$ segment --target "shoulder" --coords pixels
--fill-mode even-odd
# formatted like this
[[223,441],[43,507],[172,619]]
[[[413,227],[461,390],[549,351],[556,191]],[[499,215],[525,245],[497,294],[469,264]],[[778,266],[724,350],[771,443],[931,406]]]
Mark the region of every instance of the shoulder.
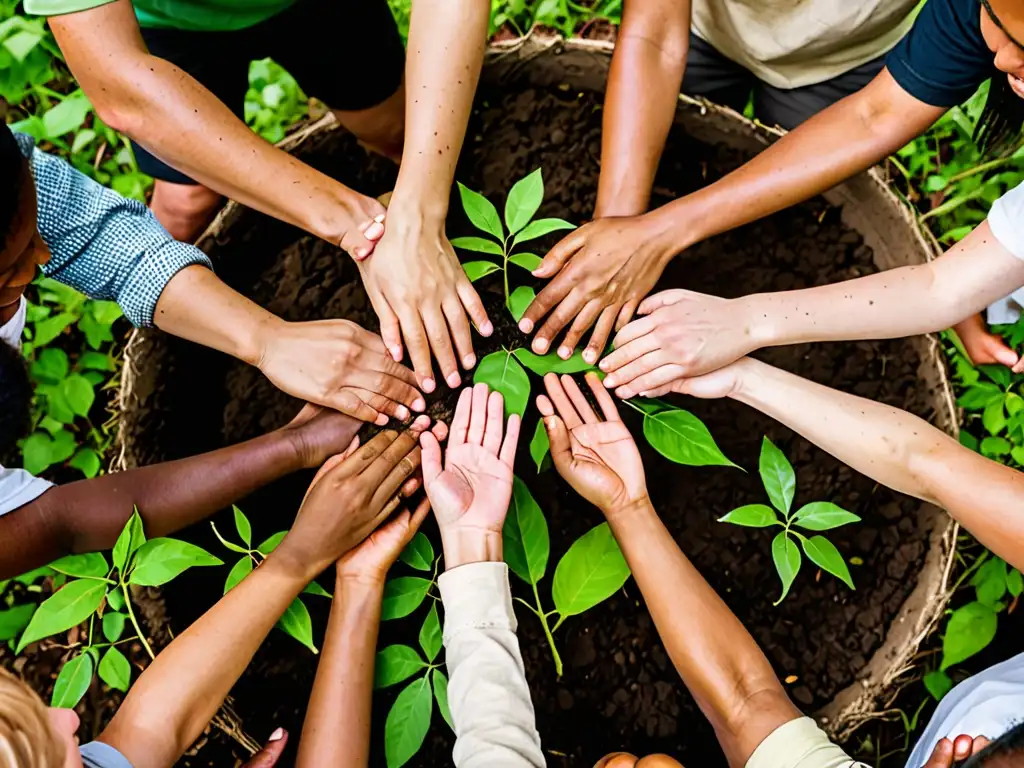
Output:
[[0,515],[6,514],[33,501],[51,488],[54,484],[35,476],[23,469],[0,467]]

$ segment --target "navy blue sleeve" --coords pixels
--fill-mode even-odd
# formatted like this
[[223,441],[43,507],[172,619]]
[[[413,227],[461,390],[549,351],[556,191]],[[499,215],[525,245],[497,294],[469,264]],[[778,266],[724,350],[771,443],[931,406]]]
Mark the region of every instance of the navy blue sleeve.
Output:
[[987,49],[980,28],[981,4],[976,0],[928,0],[908,33],[889,54],[885,66],[900,86],[913,97],[932,106],[951,107],[965,102],[995,70],[993,62],[994,54]]

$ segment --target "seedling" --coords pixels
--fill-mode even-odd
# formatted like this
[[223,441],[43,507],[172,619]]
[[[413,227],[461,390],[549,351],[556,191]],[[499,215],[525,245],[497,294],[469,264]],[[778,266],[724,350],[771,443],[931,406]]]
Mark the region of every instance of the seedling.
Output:
[[795,490],[795,473],[789,459],[765,436],[760,455],[759,472],[773,507],[762,504],[745,505],[727,513],[720,521],[742,526],[760,528],[779,526],[784,529],[772,542],[773,561],[782,582],[782,593],[775,605],[779,605],[786,597],[802,564],[799,542],[808,558],[821,568],[855,589],[849,570],[842,556],[833,544],[823,536],[817,535],[809,538],[793,527],[817,532],[830,530],[847,524],[861,521],[858,516],[829,502],[812,502],[791,513]]

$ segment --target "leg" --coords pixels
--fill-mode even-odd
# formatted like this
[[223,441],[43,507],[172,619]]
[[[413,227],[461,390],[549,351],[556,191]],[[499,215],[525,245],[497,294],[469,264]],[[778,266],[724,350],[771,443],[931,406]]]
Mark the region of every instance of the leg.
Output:
[[746,105],[756,80],[750,72],[721,54],[715,48],[691,32],[685,73],[682,88],[683,93],[694,96],[701,96],[742,113]]
[[396,92],[376,106],[363,110],[333,110],[340,123],[353,133],[363,146],[369,150],[376,152],[399,164],[401,159],[404,137],[405,107],[405,84],[401,84]]
[[201,185],[193,183],[181,184],[155,179],[150,207],[154,214],[171,236],[180,241],[189,243],[194,242],[205,229],[221,206],[224,198],[219,194]]

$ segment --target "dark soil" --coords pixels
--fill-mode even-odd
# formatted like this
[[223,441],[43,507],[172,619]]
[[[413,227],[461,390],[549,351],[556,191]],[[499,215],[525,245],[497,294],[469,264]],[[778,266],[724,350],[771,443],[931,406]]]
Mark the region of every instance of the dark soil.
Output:
[[[762,645],[795,700],[809,713],[854,681],[913,587],[931,533],[915,501],[880,487],[757,412],[735,402],[681,402],[705,421],[724,453],[747,470],[676,467],[642,445],[654,503],[685,551]],[[633,582],[588,614],[568,620],[555,636],[566,664],[564,678],[556,680],[550,654],[535,616],[521,610],[519,633],[543,741],[551,765],[589,766],[608,751],[670,752],[687,765],[725,765],[711,730],[675,673]],[[582,221],[592,212],[596,190],[602,121],[598,97],[559,91],[481,94],[457,177],[501,206],[510,184],[538,166],[543,168],[547,195],[540,214]],[[728,297],[829,283],[875,271],[870,249],[839,221],[839,211],[817,199],[699,245],[671,266],[659,287],[685,287]],[[182,342],[167,340],[161,389],[150,400],[156,406],[141,416],[149,461],[188,454],[258,435],[285,422],[299,408],[252,369]],[[264,217],[247,214],[210,249],[224,279],[289,321],[339,316],[373,327],[374,316],[350,260],[337,249]],[[780,589],[770,556],[770,532],[721,525],[714,520],[739,505],[766,501],[756,470],[762,435],[768,435],[791,459],[797,471],[797,504],[830,499],[864,518],[830,536],[844,555],[864,562],[852,568],[857,592],[805,565],[785,603],[773,608]],[[928,396],[914,375],[921,361],[909,341],[798,345],[764,352],[763,359],[808,378],[930,417]],[[236,707],[256,739],[282,724],[297,738],[317,659],[292,640],[275,631],[235,690]],[[732,150],[700,144],[674,128],[657,180],[655,205],[687,193],[722,175],[746,159]],[[553,565],[576,537],[601,521],[552,471],[537,478],[523,441],[518,467],[550,521]],[[388,191],[396,176],[384,161],[366,158],[348,137],[335,133],[310,141],[299,155],[324,171],[370,194]],[[289,525],[309,479],[309,474],[287,479],[242,502],[259,539]],[[168,608],[177,632],[220,598],[224,575],[199,569],[166,589]],[[434,727],[414,766],[449,765],[453,736],[436,714]],[[381,641],[415,643],[424,608],[410,619],[384,625]],[[396,690],[375,699],[374,765],[383,765],[383,722]],[[525,341],[509,322],[492,340],[478,340],[478,355]],[[328,601],[309,597],[318,638],[322,636]],[[205,524],[189,535],[196,542],[220,552]],[[449,233],[464,234],[467,226],[453,202]],[[444,392],[432,412],[450,411],[452,394]],[[531,435],[536,416],[528,411],[524,434]],[[521,270],[512,279],[520,284],[530,278]],[[628,411],[636,435],[640,424]]]

